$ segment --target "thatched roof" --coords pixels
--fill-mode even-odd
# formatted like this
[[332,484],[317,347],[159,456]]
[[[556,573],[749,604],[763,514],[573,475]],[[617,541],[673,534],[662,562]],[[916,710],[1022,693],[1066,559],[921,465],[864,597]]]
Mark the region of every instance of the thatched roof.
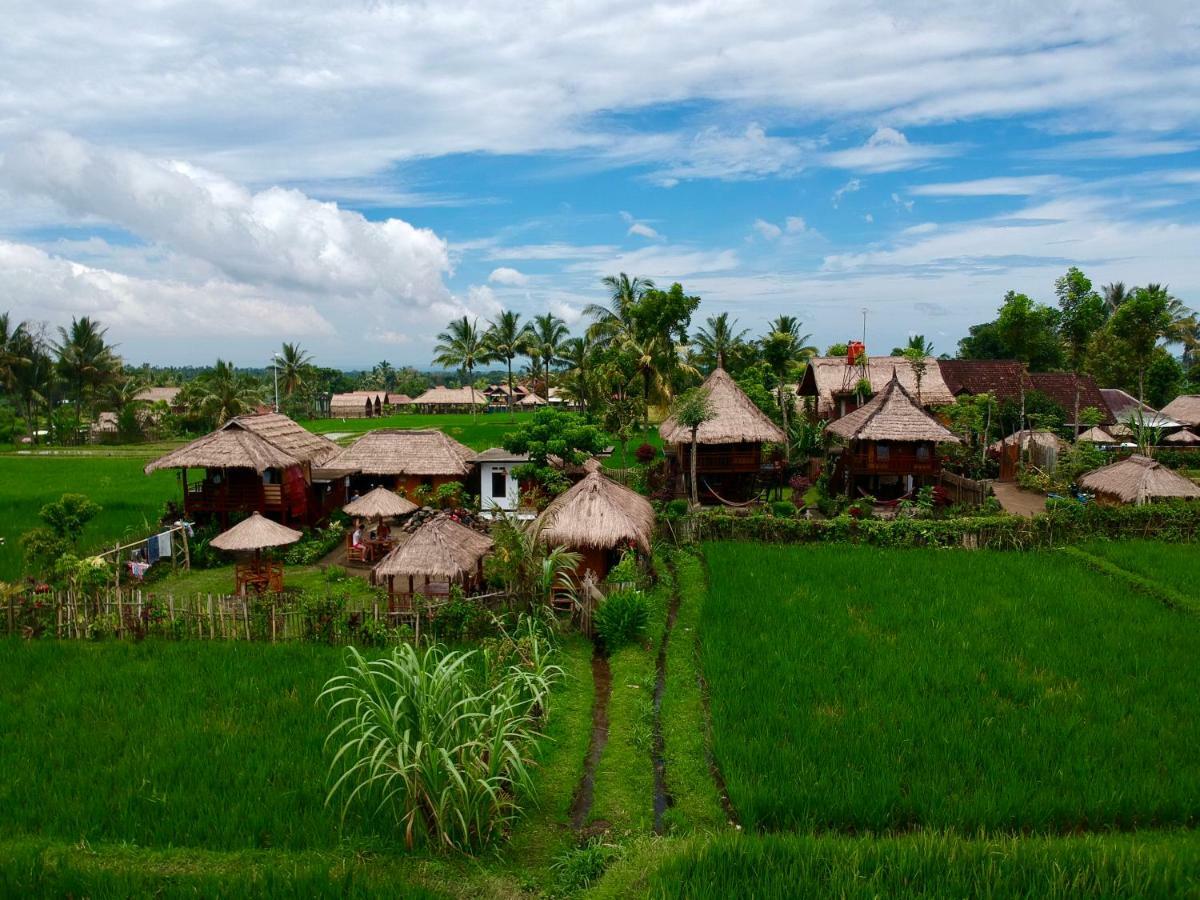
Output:
[[348,515],[369,518],[390,518],[409,514],[420,507],[393,491],[381,486],[354,500],[344,506],[343,511]]
[[270,520],[255,511],[247,518],[212,539],[211,546],[230,552],[257,550],[294,543],[303,537],[302,533]]
[[328,467],[348,470],[367,475],[466,476],[470,471],[475,452],[436,429],[379,429],[365,434],[327,463]]
[[[707,392],[712,417],[701,425],[697,432],[697,442],[701,444],[713,444],[782,442],[786,439],[783,431],[751,401],[724,369],[718,368],[710,374],[700,389]],[[671,444],[691,443],[691,430],[668,417],[660,426],[659,431],[664,442]]]
[[550,503],[533,524],[540,540],[547,544],[571,547],[592,547],[610,549],[631,541],[648,553],[655,521],[653,508],[647,499],[607,478],[596,469]]
[[514,405],[520,406],[533,407],[546,405],[548,401],[535,393],[526,393],[515,401]]
[[[1183,424],[1141,402],[1122,389],[1099,389],[1113,416],[1115,422],[1123,424],[1132,423],[1155,428],[1175,428]],[[1117,431],[1111,431],[1115,435]]]
[[[823,418],[832,418],[836,413],[835,397],[852,394],[863,372],[859,365],[850,365],[844,356],[832,357],[820,357],[810,360],[800,383],[799,394],[804,397],[817,397],[817,414]],[[903,357],[869,357],[867,361],[866,376],[874,391],[879,391],[889,382],[894,374],[906,390],[915,397],[917,393],[915,373],[909,360]],[[944,380],[937,360],[927,356],[925,371],[921,381],[921,404],[926,407],[954,403],[954,397]]]
[[234,417],[220,428],[148,464],[144,470],[147,474],[159,469],[188,467],[205,468],[250,468],[260,473],[269,468],[286,468],[307,463],[316,466],[322,466],[341,451],[341,447],[321,436],[312,434],[284,415],[275,412]]
[[993,442],[988,449],[992,452],[1000,452],[1004,445],[1011,446],[1019,444],[1021,451],[1028,450],[1031,444],[1041,447],[1052,447],[1058,451],[1064,451],[1070,448],[1067,442],[1050,430],[1038,430],[1022,429],[1007,436],[1001,440]]
[[1077,441],[1100,444],[1113,444],[1118,442],[1114,436],[1100,426],[1094,426],[1079,434]]
[[1128,458],[1090,472],[1080,478],[1079,483],[1084,490],[1106,495],[1126,503],[1141,504],[1159,499],[1180,498],[1200,498],[1200,486],[1156,461],[1141,455],[1133,455]]
[[1186,429],[1184,429],[1167,436],[1162,439],[1162,443],[1166,444],[1183,445],[1191,445],[1200,444],[1200,437]]
[[1200,425],[1200,395],[1195,394],[1191,395],[1180,395],[1163,407],[1162,414],[1184,425],[1193,426]]
[[489,401],[486,395],[470,386],[452,389],[441,386],[431,388],[412,400],[413,405],[450,405],[454,406],[475,405],[487,405]]
[[957,437],[918,405],[901,383],[898,376],[894,376],[880,392],[864,405],[830,424],[827,431],[847,440],[912,442],[961,443]]
[[476,573],[480,562],[494,547],[492,539],[461,524],[444,513],[425,523],[405,541],[390,552],[374,569],[376,577],[399,576],[405,577],[410,575],[449,580],[461,579]]
[[497,447],[492,447],[475,455],[473,461],[477,463],[494,462],[529,462],[529,455],[526,453],[519,454]]
[[134,398],[135,401],[141,401],[150,403],[163,402],[169,405],[173,404],[181,390],[181,387],[147,387],[137,393]]

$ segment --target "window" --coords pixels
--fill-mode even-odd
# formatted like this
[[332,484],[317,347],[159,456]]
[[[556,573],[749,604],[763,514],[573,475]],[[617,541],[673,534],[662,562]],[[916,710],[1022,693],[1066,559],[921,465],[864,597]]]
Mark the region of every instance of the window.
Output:
[[504,498],[507,494],[507,471],[502,469],[493,469],[491,477],[491,496],[494,498]]
[[880,462],[888,462],[890,459],[890,446],[886,443],[878,443],[876,446],[876,459]]
[[916,453],[916,458],[918,461],[925,462],[929,461],[930,457],[930,447],[924,443],[917,446]]

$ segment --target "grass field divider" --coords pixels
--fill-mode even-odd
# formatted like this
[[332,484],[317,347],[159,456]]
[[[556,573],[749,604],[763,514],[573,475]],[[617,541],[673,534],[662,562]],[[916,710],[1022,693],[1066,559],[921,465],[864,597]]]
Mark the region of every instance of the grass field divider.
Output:
[[1134,590],[1151,597],[1172,609],[1177,609],[1193,615],[1200,615],[1200,603],[1171,587],[1128,570],[1113,562],[1076,547],[1063,547],[1061,551],[1094,570],[1123,582]]
[[666,771],[665,743],[662,718],[662,708],[666,685],[668,647],[678,614],[681,599],[674,555],[667,553],[666,559],[667,576],[670,584],[667,615],[655,662],[655,680],[652,697],[653,720],[652,725],[652,761],[654,776],[653,832],[657,835],[665,834],[664,814],[675,803],[667,784]]
[[609,736],[608,707],[612,691],[612,680],[611,669],[608,659],[597,646],[593,653],[591,666],[594,688],[591,737],[588,746],[580,779],[572,798],[569,813],[572,828],[577,832],[582,831],[587,822],[593,803],[596,772]]

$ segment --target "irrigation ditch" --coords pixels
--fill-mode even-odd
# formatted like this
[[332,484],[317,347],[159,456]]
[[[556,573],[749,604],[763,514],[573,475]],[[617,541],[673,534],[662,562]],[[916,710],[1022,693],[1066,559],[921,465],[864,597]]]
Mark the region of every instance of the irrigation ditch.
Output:
[[608,708],[612,690],[612,676],[609,661],[597,645],[593,653],[591,669],[594,685],[594,695],[591,735],[580,780],[575,792],[569,809],[571,825],[576,832],[583,831],[593,804],[596,772],[609,736],[609,725]]
[[664,818],[666,811],[674,802],[667,785],[666,775],[665,742],[662,724],[662,703],[666,685],[667,656],[669,644],[678,614],[681,598],[678,576],[673,557],[668,557],[667,565],[671,582],[671,587],[665,626],[656,659],[656,672],[652,703],[653,713],[652,738],[652,758],[654,774],[653,833],[662,836],[665,832]]

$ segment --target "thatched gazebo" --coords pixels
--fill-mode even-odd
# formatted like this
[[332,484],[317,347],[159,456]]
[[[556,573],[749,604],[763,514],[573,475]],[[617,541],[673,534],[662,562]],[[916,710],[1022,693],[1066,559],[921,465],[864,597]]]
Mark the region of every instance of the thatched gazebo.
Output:
[[348,515],[368,519],[377,519],[396,518],[412,513],[419,508],[415,503],[384,487],[377,487],[347,504],[342,509]]
[[1123,460],[1095,470],[1079,478],[1079,487],[1095,494],[1098,502],[1113,504],[1131,504],[1140,505],[1157,500],[1180,498],[1200,499],[1200,487],[1190,480],[1150,458],[1135,454]]
[[[696,441],[697,447],[696,472],[702,495],[720,498],[744,499],[751,493],[762,466],[762,444],[781,443],[787,439],[782,430],[745,394],[724,369],[716,368],[699,388],[707,395],[711,417],[697,428]],[[672,479],[681,492],[689,471],[692,440],[691,429],[670,417],[660,425],[659,433],[664,443]]]
[[1183,429],[1167,436],[1162,439],[1162,443],[1178,447],[1181,446],[1193,446],[1200,445],[1200,438],[1194,433],[1187,429]]
[[472,471],[475,451],[454,440],[442,431],[434,429],[378,429],[365,434],[326,463],[328,467],[350,472],[352,480],[360,490],[381,485],[410,493],[423,485],[433,488],[452,481],[465,481]]
[[582,559],[577,571],[580,576],[589,570],[602,579],[626,549],[634,548],[649,554],[655,521],[654,510],[648,500],[639,494],[607,478],[595,467],[587,476],[551,502],[532,525],[540,541],[548,545],[561,546],[581,554]]
[[390,597],[402,596],[409,599],[418,593],[428,597],[447,596],[451,584],[461,584],[467,589],[482,583],[482,563],[495,544],[491,538],[461,524],[446,514],[441,514],[427,522],[389,553],[373,570],[377,582],[386,581]]
[[932,482],[941,470],[937,448],[939,444],[959,444],[960,440],[918,404],[894,374],[883,390],[865,404],[830,424],[827,431],[846,441],[846,448],[838,456],[832,483],[844,485],[847,494],[853,497],[856,491],[884,499],[894,499],[909,494],[920,485]]
[[235,567],[235,585],[237,593],[242,593],[247,589],[277,592],[283,589],[283,567],[281,563],[261,560],[261,550],[292,544],[300,540],[304,534],[263,517],[259,512],[254,512],[247,518],[212,539],[211,546],[224,551],[234,553],[253,553],[252,559],[246,563],[238,563]]
[[1090,443],[1100,445],[1107,445],[1120,443],[1115,437],[1103,428],[1097,425],[1092,427],[1081,433],[1076,439],[1077,442]]

